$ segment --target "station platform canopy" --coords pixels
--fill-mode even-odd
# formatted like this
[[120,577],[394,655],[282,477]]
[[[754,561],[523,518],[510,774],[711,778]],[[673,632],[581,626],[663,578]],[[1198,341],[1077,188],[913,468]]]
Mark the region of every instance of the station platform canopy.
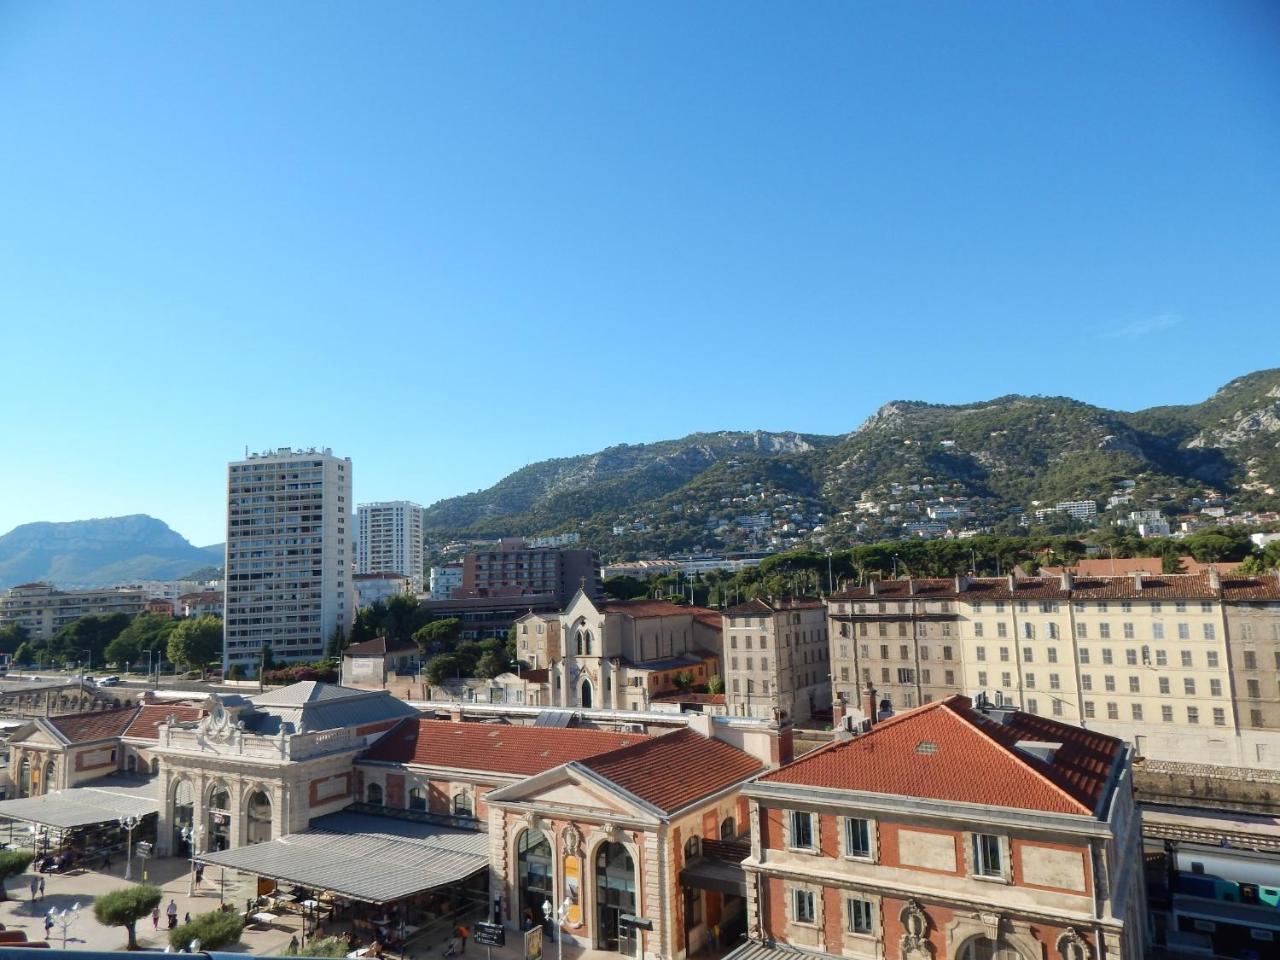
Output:
[[117,822],[122,817],[131,815],[141,818],[149,814],[158,813],[161,805],[158,780],[122,777],[113,777],[92,781],[80,786],[57,790],[38,796],[0,801],[0,819],[32,823],[60,830]]
[[275,881],[332,893],[353,900],[377,904],[388,903],[459,882],[488,869],[488,836],[484,833],[358,813],[340,812],[316,819],[306,832],[292,834],[266,842],[198,856],[203,863],[237,870]]

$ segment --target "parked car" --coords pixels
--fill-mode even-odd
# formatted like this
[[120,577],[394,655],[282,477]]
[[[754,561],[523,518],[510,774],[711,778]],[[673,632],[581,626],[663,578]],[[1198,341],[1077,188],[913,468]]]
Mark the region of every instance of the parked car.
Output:
[[105,677],[97,681],[97,685],[102,686],[115,686],[120,684],[120,677],[113,675],[111,676]]

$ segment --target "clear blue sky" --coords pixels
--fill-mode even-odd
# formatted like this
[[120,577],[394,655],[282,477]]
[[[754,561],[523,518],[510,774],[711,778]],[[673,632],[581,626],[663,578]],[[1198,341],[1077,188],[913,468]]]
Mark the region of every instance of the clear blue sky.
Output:
[[743,427],[845,433],[887,399],[963,401],[1016,392],[1066,394],[1121,409],[1201,399],[1234,375],[1280,363],[1280,6],[1270,3],[453,3],[0,3],[0,399],[8,432],[0,493],[0,532],[21,522],[151,512],[199,544],[223,539],[225,463],[249,447],[328,445],[355,461],[356,499],[435,499],[484,487],[529,461],[700,431]]

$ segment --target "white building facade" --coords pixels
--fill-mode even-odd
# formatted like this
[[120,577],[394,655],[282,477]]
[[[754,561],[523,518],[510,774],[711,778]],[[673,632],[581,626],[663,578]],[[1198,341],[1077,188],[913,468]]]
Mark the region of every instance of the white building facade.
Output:
[[224,646],[224,670],[236,666],[255,673],[263,648],[269,646],[273,661],[319,660],[334,629],[349,630],[355,604],[351,573],[354,556],[354,532],[351,525],[352,461],[333,456],[331,450],[281,448],[229,463]]
[[407,500],[360,504],[357,519],[356,571],[361,574],[396,573],[408,577],[415,593],[423,589],[423,507]]

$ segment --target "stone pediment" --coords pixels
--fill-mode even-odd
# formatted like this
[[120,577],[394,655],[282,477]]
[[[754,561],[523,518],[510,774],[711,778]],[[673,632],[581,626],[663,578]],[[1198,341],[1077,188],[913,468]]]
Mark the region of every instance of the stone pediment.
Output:
[[36,723],[33,723],[15,731],[7,741],[12,745],[18,745],[42,748],[49,747],[60,748],[65,745],[65,741]]
[[489,793],[485,798],[490,804],[511,803],[531,807],[549,814],[557,811],[588,820],[598,818],[659,823],[661,819],[660,811],[618,789],[589,770],[573,762]]

